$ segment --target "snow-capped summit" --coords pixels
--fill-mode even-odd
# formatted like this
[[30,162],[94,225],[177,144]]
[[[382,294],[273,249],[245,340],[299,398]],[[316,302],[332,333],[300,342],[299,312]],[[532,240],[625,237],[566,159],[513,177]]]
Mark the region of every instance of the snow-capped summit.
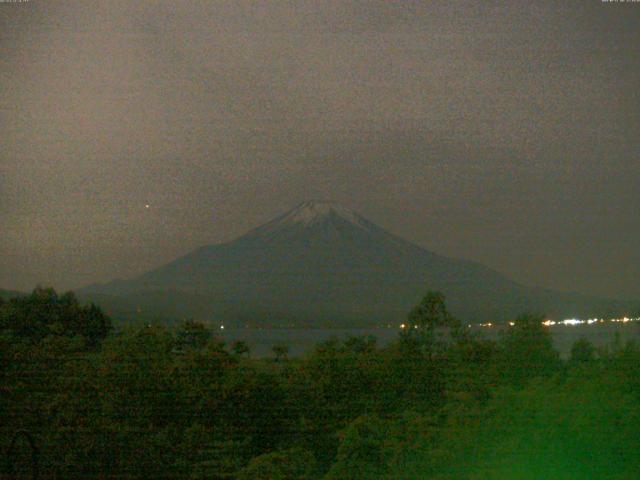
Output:
[[246,237],[252,238],[257,237],[268,238],[288,236],[293,234],[297,235],[303,232],[322,230],[325,235],[332,233],[336,235],[338,230],[353,229],[364,231],[372,231],[377,227],[355,212],[344,206],[334,202],[315,200],[310,200],[302,203],[290,210],[248,233]]
[[311,200],[302,203],[290,211],[281,218],[281,222],[289,222],[305,224],[305,225],[320,221],[331,215],[336,215],[347,221],[357,224],[361,224],[364,219],[351,210],[337,203],[327,201]]

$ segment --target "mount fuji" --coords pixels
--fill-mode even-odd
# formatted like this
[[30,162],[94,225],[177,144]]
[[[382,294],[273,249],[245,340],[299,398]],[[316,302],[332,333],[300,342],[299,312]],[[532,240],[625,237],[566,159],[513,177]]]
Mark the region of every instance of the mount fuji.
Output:
[[450,311],[464,321],[504,321],[524,312],[545,313],[551,316],[587,316],[626,313],[631,306],[626,302],[596,298],[574,293],[565,293],[524,286],[483,265],[470,261],[450,258],[431,252],[390,233],[347,208],[331,202],[310,201],[302,204],[261,226],[230,242],[202,247],[161,267],[132,279],[87,287],[79,292],[81,296],[95,301],[116,317],[129,318],[138,316],[168,318],[188,317],[225,323],[231,326],[307,326],[339,327],[397,325],[428,289],[444,292]]

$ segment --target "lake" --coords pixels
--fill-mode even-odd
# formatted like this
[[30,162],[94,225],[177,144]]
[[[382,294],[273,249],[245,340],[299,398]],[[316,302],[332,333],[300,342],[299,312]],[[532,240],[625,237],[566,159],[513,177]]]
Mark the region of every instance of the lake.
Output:
[[[219,330],[215,333],[228,343],[238,340],[245,340],[251,348],[251,355],[257,357],[265,357],[273,355],[271,349],[275,344],[284,343],[288,345],[290,355],[297,356],[311,352],[316,344],[329,339],[333,337],[343,339],[349,336],[372,335],[376,337],[379,345],[385,345],[397,338],[399,330],[395,328],[375,328],[370,329],[229,329]],[[574,342],[584,336],[597,347],[602,347],[612,344],[618,334],[620,341],[636,340],[640,342],[640,323],[634,322],[625,324],[615,323],[570,326],[560,325],[548,327],[551,331],[555,348],[566,358]],[[498,340],[501,327],[482,328],[474,326],[471,330],[479,333],[487,338]]]

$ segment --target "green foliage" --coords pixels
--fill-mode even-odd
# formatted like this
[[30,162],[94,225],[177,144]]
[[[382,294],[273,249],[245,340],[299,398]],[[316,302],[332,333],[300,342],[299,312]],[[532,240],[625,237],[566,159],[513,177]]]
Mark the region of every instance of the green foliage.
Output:
[[240,356],[244,355],[249,356],[250,352],[250,348],[247,342],[239,340],[233,342],[231,346],[232,351],[237,355]]
[[400,337],[405,349],[410,350],[419,350],[430,354],[437,350],[444,350],[454,341],[462,336],[461,324],[448,312],[445,303],[445,298],[442,293],[434,291],[428,291],[419,304],[412,309],[407,317],[407,321]]
[[210,330],[203,324],[190,319],[183,322],[176,334],[177,345],[181,348],[202,348],[210,340],[212,335]]
[[386,431],[385,423],[375,416],[362,416],[353,421],[340,434],[340,443],[337,453],[335,462],[325,478],[329,480],[337,479],[352,480],[374,478],[382,474],[386,469],[388,459],[385,450]]
[[39,341],[50,335],[73,337],[77,335],[82,336],[89,347],[95,347],[103,340],[111,329],[111,321],[96,305],[81,306],[72,291],[59,296],[53,289],[37,287],[29,296],[18,296],[0,304],[0,330],[10,330],[16,335],[27,338],[33,341]]
[[592,343],[583,337],[575,342],[571,349],[570,355],[569,364],[574,366],[579,365],[592,363],[595,359],[596,350]]
[[459,480],[474,479],[500,480],[509,478],[528,479],[552,478],[557,479],[581,479],[585,478],[618,479],[637,478],[640,473],[637,431],[640,426],[640,409],[634,398],[605,376],[587,377],[582,375],[562,381],[540,378],[532,382],[525,388],[501,390],[476,420],[464,429],[451,429],[451,437],[443,437],[448,455],[438,456],[434,450],[424,452],[414,458],[415,464],[404,468],[404,478],[427,478]]
[[230,440],[218,440],[210,443],[198,451],[197,455],[197,459],[191,466],[191,478],[194,480],[207,480],[211,479],[220,480],[235,480],[238,473],[246,463],[248,458],[246,441]]
[[339,433],[340,442],[335,460],[330,470],[324,478],[328,480],[337,479],[396,478],[395,471],[401,471],[406,462],[426,443],[433,443],[438,426],[436,415],[423,415],[409,410],[387,418],[382,418],[376,415],[365,415],[357,418]]
[[501,369],[502,374],[508,383],[518,385],[535,376],[549,376],[559,371],[561,364],[558,352],[553,347],[552,339],[548,329],[542,323],[543,317],[528,315],[522,315],[514,320],[514,325],[504,330],[500,343]]
[[246,467],[239,472],[236,480],[304,480],[312,477],[315,466],[315,459],[310,453],[297,448],[286,450],[281,450],[261,455],[252,459]]
[[272,353],[273,351],[275,361],[280,362],[287,359],[288,358],[289,350],[289,346],[284,343],[277,343],[279,344],[275,344],[272,348]]
[[432,330],[438,327],[444,327],[449,326],[453,323],[453,318],[448,311],[445,304],[445,299],[442,293],[434,291],[428,291],[419,304],[414,307],[410,312],[408,316],[408,326],[411,327],[417,326],[424,329]]
[[640,411],[640,350],[635,343],[619,344],[595,354],[592,344],[577,341],[565,368],[538,317],[520,316],[497,343],[461,332],[438,294],[429,294],[410,316],[413,327],[390,346],[380,347],[372,336],[323,341],[310,355],[288,358],[287,349],[275,350],[277,361],[249,357],[245,343],[236,341],[229,349],[202,324],[189,320],[173,330],[151,325],[107,333],[108,320],[96,308],[79,306],[73,294],[58,295],[51,290],[37,289],[32,295],[0,304],[0,452],[5,452],[16,430],[29,430],[41,448],[41,472],[51,478],[286,479],[429,478],[433,479],[576,478],[638,478]]

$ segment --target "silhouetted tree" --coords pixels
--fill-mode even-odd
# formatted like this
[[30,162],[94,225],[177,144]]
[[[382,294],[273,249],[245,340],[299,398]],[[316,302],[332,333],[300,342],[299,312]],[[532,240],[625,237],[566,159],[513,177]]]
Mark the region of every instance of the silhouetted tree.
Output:
[[289,352],[289,347],[287,344],[283,343],[278,343],[272,347],[272,351],[274,354],[276,362],[280,362],[286,359],[287,359]]
[[240,356],[245,355],[249,356],[250,352],[250,348],[247,342],[240,340],[238,340],[233,342],[231,346],[231,350],[237,355]]
[[595,359],[595,355],[596,349],[594,345],[584,337],[582,337],[574,343],[571,349],[569,361],[570,365],[577,365],[581,364],[590,363]]
[[408,315],[405,327],[400,333],[401,340],[406,348],[431,353],[437,348],[441,349],[460,337],[462,330],[459,323],[448,311],[445,304],[445,298],[442,293],[434,291],[428,291],[419,304],[414,307]]
[[558,352],[553,347],[552,339],[548,328],[542,324],[544,317],[529,315],[521,315],[513,321],[514,325],[504,330],[499,344],[504,378],[508,381],[519,385],[526,379],[537,376],[549,376],[560,369],[561,364]]
[[373,352],[376,348],[377,341],[376,337],[370,335],[366,336],[349,336],[343,343],[343,348],[344,350],[358,354],[359,353],[369,353]]
[[40,341],[49,335],[73,337],[79,335],[85,339],[87,346],[93,347],[106,337],[112,327],[110,318],[103,313],[100,308],[93,304],[82,306],[72,292],[68,292],[59,297],[53,288],[36,287],[30,295],[26,296],[14,297],[0,307],[0,330],[10,330],[16,335],[27,338],[33,341]]
[[202,323],[190,319],[183,322],[177,332],[176,338],[178,346],[183,348],[187,347],[192,348],[201,348],[205,346],[210,339],[212,335],[211,331]]

